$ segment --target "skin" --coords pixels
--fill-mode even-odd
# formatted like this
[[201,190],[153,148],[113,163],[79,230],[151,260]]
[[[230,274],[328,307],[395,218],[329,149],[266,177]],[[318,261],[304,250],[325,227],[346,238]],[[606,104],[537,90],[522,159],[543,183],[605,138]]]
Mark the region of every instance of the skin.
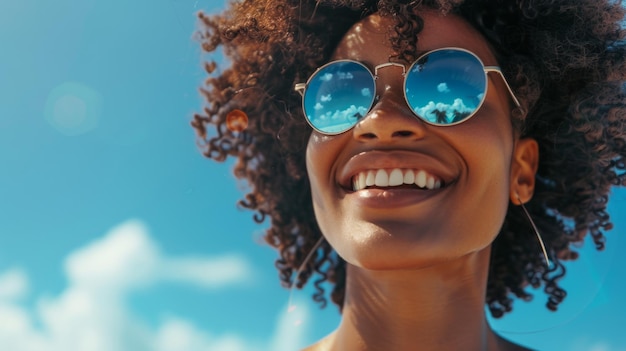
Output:
[[[415,118],[402,97],[402,68],[388,67],[380,70],[376,85],[379,98],[371,110],[351,131],[335,136],[326,136],[313,132],[308,143],[306,157],[316,219],[326,239],[347,263],[346,295],[341,324],[333,333],[306,350],[416,350],[416,345],[422,350],[527,350],[501,338],[490,329],[484,314],[485,294],[491,244],[501,228],[509,202],[528,201],[532,195],[538,156],[537,143],[531,139],[517,139],[510,123],[511,102],[506,87],[498,75],[490,73],[487,97],[479,112],[466,122],[452,127],[431,126]],[[433,12],[420,12],[426,26],[419,36],[418,51],[423,52],[442,47],[460,47],[475,52],[487,66],[498,64],[486,41],[463,20],[452,15],[442,16]],[[336,49],[333,59],[354,59],[372,67],[389,61],[393,54],[387,34],[394,20],[374,14],[356,24],[344,37]],[[356,170],[397,168],[423,169],[444,179],[446,187],[425,195],[426,190],[362,190],[354,193],[345,183]],[[394,201],[398,194],[409,199],[408,203]]]

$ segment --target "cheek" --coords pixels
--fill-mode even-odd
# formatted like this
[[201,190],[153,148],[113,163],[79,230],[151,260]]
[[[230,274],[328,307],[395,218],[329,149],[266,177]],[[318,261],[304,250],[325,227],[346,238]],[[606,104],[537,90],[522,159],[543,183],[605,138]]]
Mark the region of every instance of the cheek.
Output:
[[465,129],[459,132],[458,138],[463,145],[459,146],[460,150],[466,150],[465,154],[468,159],[468,163],[472,163],[479,164],[483,171],[488,172],[497,172],[496,179],[499,183],[508,183],[514,136],[513,135],[512,124],[505,104],[498,101],[498,96],[490,95],[476,116],[471,119],[464,125],[459,125]]
[[311,184],[313,195],[315,196],[316,191],[319,187],[319,183],[322,182],[323,175],[328,173],[329,168],[328,161],[323,155],[324,145],[328,143],[325,136],[316,133],[312,133],[309,139],[306,150],[306,167],[308,176]]
[[[329,137],[317,134],[314,131],[309,140],[306,151],[306,166],[309,179],[313,208],[316,221],[324,237],[328,240],[331,229],[337,227],[338,219],[331,214],[338,214],[334,209],[333,192],[330,187],[333,183],[330,181],[331,177],[332,162],[327,151],[333,144]],[[336,244],[331,241],[331,245]]]
[[332,173],[337,153],[340,147],[336,136],[326,136],[313,132],[310,137],[307,145],[306,154],[306,166],[311,188],[313,203],[315,209],[319,207],[324,208],[326,203],[329,199],[329,195],[333,193],[332,187],[334,183]]
[[513,143],[513,138],[511,126],[505,116],[492,113],[490,117],[477,119],[477,123],[468,124],[468,127],[463,136],[459,136],[459,140],[463,145],[457,146],[462,148],[468,171],[467,197],[471,197],[469,208],[473,208],[468,215],[472,218],[479,218],[484,225],[482,229],[497,234],[499,231],[507,211],[509,194],[510,171]]
[[465,125],[460,124],[451,137],[450,141],[454,140],[455,146],[462,158],[466,168],[466,176],[460,189],[463,193],[458,207],[460,214],[460,225],[475,232],[486,234],[485,240],[491,240],[499,232],[508,208],[510,180],[511,157],[513,150],[513,134],[511,125],[503,111],[493,111],[486,109],[486,114],[477,115]]
[[[507,208],[511,154],[511,150],[508,143],[504,144],[497,138],[490,139],[487,135],[475,144],[475,153],[472,157],[468,157],[468,163],[474,164],[473,170],[471,176],[475,177],[472,180],[475,185],[476,192],[474,194],[483,206],[488,206],[493,203],[493,210]],[[501,213],[502,217],[505,214]]]
[[306,152],[306,164],[310,185],[315,219],[322,233],[334,249],[345,247],[347,242],[340,233],[345,233],[346,223],[349,227],[351,217],[342,202],[343,194],[336,180],[336,173],[339,165],[343,163],[342,155],[346,155],[345,151],[353,135],[350,132],[335,136],[326,136],[313,132],[309,139]]
[[319,157],[319,151],[316,147],[311,145],[311,140],[307,146],[306,157],[306,165],[307,173],[309,180],[311,191],[311,195],[313,203],[316,212],[317,214],[317,208],[320,203],[322,203],[320,196],[320,189],[322,181],[321,175],[323,166],[320,162],[316,161]]

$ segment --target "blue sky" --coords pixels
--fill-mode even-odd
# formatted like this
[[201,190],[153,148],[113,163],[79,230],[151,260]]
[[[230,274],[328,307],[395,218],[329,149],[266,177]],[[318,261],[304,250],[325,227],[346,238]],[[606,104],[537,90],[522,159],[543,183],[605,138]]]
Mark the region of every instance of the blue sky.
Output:
[[[0,343],[2,350],[17,351],[218,350],[294,350],[334,330],[339,318],[333,306],[321,311],[307,301],[308,291],[294,294],[297,310],[286,314],[289,292],[280,287],[273,263],[275,253],[260,242],[264,225],[253,224],[251,213],[235,209],[243,187],[231,177],[231,165],[209,162],[199,154],[189,122],[193,113],[202,107],[197,87],[204,78],[198,45],[192,39],[197,10],[216,11],[224,2],[175,0],[114,2],[100,0],[0,1],[0,239]],[[540,350],[608,351],[626,350],[624,280],[626,268],[616,262],[626,244],[626,224],[619,216],[626,207],[626,192],[617,192],[610,203],[617,227],[608,236],[608,250],[598,255],[585,248],[582,261],[572,264],[565,284],[570,295],[558,314],[544,312],[540,293],[533,304],[516,303],[517,312],[494,325],[507,336]]]

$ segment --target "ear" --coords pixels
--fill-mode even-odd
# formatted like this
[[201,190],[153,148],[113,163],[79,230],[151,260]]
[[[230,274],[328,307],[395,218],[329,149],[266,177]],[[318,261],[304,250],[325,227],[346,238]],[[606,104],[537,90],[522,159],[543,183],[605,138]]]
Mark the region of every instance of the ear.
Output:
[[514,146],[513,155],[511,162],[510,179],[510,198],[511,202],[518,205],[529,201],[533,196],[535,184],[535,176],[537,171],[539,158],[539,150],[538,143],[531,138],[518,139]]

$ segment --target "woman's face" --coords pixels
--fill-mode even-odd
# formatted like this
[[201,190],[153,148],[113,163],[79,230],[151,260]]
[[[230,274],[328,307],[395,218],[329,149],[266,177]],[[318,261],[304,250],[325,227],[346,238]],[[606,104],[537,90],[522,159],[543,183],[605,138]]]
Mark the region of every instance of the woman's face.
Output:
[[[466,122],[451,127],[439,127],[426,124],[414,116],[404,100],[402,69],[398,67],[386,67],[378,71],[377,90],[379,98],[369,113],[351,131],[335,136],[325,136],[314,131],[308,141],[306,160],[316,218],[325,237],[340,255],[351,264],[371,269],[412,268],[424,267],[484,249],[491,243],[499,231],[506,213],[509,195],[509,177],[514,141],[510,117],[509,95],[500,76],[489,74],[487,97],[480,110]],[[420,13],[424,21],[424,30],[419,34],[418,49],[420,53],[443,47],[460,47],[473,52],[487,65],[497,65],[495,58],[483,38],[463,20],[453,15],[442,16],[433,12]],[[388,62],[392,54],[388,33],[393,19],[372,15],[351,28],[337,47],[332,59],[351,59],[365,63],[369,68]],[[411,170],[432,184],[441,181],[442,188],[429,190],[411,186],[375,187],[354,191],[351,182],[360,172],[384,170],[389,174],[394,169]]]

